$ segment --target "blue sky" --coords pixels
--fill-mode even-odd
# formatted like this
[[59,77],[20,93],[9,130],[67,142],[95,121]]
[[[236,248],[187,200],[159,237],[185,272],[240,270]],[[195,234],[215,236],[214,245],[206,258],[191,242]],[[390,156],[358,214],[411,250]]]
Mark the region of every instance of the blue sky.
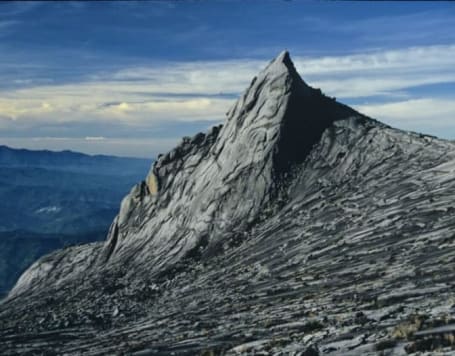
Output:
[[184,135],[192,135],[224,120],[225,114],[256,73],[283,49],[288,49],[301,75],[309,84],[371,116],[399,128],[427,133],[455,140],[455,4],[448,2],[396,2],[248,1],[208,1],[73,2],[0,2],[0,144],[38,149],[70,149],[84,152],[149,157],[168,150]]

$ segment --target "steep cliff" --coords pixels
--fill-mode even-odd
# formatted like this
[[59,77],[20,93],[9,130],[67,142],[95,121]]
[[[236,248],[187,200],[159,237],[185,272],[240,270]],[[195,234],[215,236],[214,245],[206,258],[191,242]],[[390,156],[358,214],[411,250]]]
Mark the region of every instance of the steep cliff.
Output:
[[450,338],[428,343],[418,340],[418,330],[451,322],[452,314],[455,247],[453,233],[455,209],[452,205],[455,192],[455,144],[427,136],[396,130],[367,117],[308,86],[297,73],[287,52],[283,52],[262,71],[230,111],[224,125],[182,141],[174,150],[158,158],[146,179],[134,187],[123,201],[105,242],[69,248],[44,257],[24,273],[9,296],[0,306],[0,347],[10,353],[50,349],[56,352],[93,354],[119,352],[154,354],[273,352],[289,353],[306,350],[309,354],[374,354],[386,349],[395,353],[451,347]]

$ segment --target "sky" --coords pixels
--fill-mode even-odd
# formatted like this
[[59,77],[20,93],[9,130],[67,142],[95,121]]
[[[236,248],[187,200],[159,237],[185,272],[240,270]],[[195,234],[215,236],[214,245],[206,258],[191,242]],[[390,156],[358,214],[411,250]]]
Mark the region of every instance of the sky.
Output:
[[225,114],[259,71],[285,48],[289,51],[298,71],[308,84],[370,116],[400,129],[420,132],[455,140],[455,2],[379,2],[252,0],[214,0],[182,1],[51,2],[0,2],[0,145],[34,149],[71,150],[94,154],[109,154],[151,158],[172,148],[184,136],[191,136],[225,120]]

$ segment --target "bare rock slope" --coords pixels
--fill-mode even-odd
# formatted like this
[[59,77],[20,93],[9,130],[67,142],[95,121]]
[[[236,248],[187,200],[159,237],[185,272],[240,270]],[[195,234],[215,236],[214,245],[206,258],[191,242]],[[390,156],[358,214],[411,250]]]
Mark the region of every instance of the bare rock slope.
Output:
[[226,123],[191,138],[184,138],[179,146],[156,161],[147,177],[125,197],[105,242],[76,246],[50,254],[29,267],[0,306],[0,348],[6,354],[141,354],[293,354],[402,354],[418,352],[450,352],[454,338],[453,315],[454,295],[455,223],[455,143],[428,136],[396,130],[367,117],[308,86],[297,73],[286,51],[281,54],[260,73],[227,115]]

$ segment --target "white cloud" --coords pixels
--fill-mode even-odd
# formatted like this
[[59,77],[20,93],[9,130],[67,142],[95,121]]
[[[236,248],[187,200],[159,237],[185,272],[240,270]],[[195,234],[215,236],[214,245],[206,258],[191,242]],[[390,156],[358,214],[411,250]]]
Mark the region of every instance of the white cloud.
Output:
[[147,120],[154,120],[158,122],[169,119],[179,121],[207,120],[212,121],[221,117],[226,107],[231,102],[224,99],[216,99],[203,97],[187,99],[171,98],[158,98],[154,101],[153,99],[147,98],[148,101],[138,102],[124,102],[107,105],[102,108],[94,107],[87,109],[94,114],[98,114],[108,119],[110,118],[129,121],[139,121],[147,115]]
[[399,102],[363,105],[355,106],[358,110],[366,114],[387,120],[395,120],[398,122],[414,122],[425,123],[434,125],[438,125],[438,121],[445,118],[451,118],[451,123],[455,124],[455,99],[444,99],[422,98],[420,99],[413,99]]
[[368,115],[376,118],[392,126],[406,130],[419,131],[447,138],[454,138],[455,132],[455,99],[421,98],[389,103],[362,105],[354,106],[357,110]]
[[85,139],[87,141],[101,141],[106,139],[105,137],[101,136],[86,136]]
[[310,83],[322,88],[326,93],[344,98],[362,97],[387,94],[392,95],[396,91],[424,85],[455,82],[455,45],[448,45],[444,46],[437,46],[417,47],[398,50],[380,51],[372,53],[333,57],[326,57],[314,59],[296,59],[296,67],[303,76],[309,78]]
[[[182,63],[155,64],[148,67],[130,67],[111,73],[101,73],[84,82],[50,85],[41,85],[18,89],[3,89],[0,93],[0,126],[25,128],[43,122],[57,125],[70,122],[85,123],[96,122],[149,127],[159,127],[162,123],[223,120],[225,113],[235,100],[219,94],[240,94],[258,71],[266,65],[268,61],[258,60],[225,60],[221,61],[201,61]],[[417,86],[455,82],[455,45],[418,47],[341,56],[321,57],[293,57],[297,69],[308,83],[339,99],[381,96],[385,99],[409,97],[407,101],[372,105],[359,105],[357,109],[380,119],[400,121],[413,119],[414,130],[423,130],[430,125],[448,125],[454,117],[454,107],[449,100],[439,101],[429,91],[425,95],[427,99],[414,98],[407,90]],[[80,137],[97,136],[104,133],[83,132]]]
[[258,60],[227,60],[223,61],[200,61],[185,63],[173,63],[162,66],[150,67],[134,67],[125,69],[117,72],[112,75],[109,74],[101,76],[94,77],[94,79],[101,80],[113,80],[126,91],[130,92],[135,90],[140,91],[145,91],[149,93],[198,94],[202,94],[237,93],[243,90],[247,84],[265,65],[268,61]]
[[[415,47],[397,50],[377,51],[372,53],[325,57],[292,57],[297,69],[310,84],[320,87],[329,94],[344,97],[353,97],[377,95],[416,86],[455,81],[455,45],[442,45],[438,46]],[[268,62],[256,60],[230,60],[222,61],[183,63],[177,63],[155,68],[127,68],[116,73],[106,80],[113,79],[119,81],[121,87],[125,83],[134,83],[134,89],[141,90],[146,90],[150,93],[156,93],[165,92],[179,94],[189,93],[198,94],[238,93],[242,91],[251,79]]]
[[350,78],[346,77],[335,79],[323,79],[314,81],[314,84],[322,89],[327,94],[341,98],[357,98],[373,96],[402,96],[406,89],[427,85],[450,83],[455,82],[455,69],[453,72],[429,73],[416,72],[399,74],[389,73],[368,74],[354,76]]
[[74,121],[85,122],[92,121],[123,122],[127,124],[138,124],[146,122],[150,124],[171,120],[182,121],[207,120],[211,121],[222,118],[232,100],[207,97],[181,98],[161,96],[154,97],[146,94],[135,93],[133,86],[123,85],[117,86],[113,83],[80,83],[63,85],[39,87],[16,90],[11,93],[5,93],[0,99],[0,118],[5,118],[13,121],[34,122],[41,120],[48,122],[70,122]]
[[304,75],[306,73],[311,75],[318,74],[331,75],[339,73],[369,73],[381,71],[402,70],[409,71],[420,70],[424,69],[433,71],[436,69],[451,69],[454,63],[455,49],[455,45],[442,45],[438,46],[414,47],[396,50],[378,51],[370,53],[316,58],[312,59],[308,58],[299,59],[295,62]]

